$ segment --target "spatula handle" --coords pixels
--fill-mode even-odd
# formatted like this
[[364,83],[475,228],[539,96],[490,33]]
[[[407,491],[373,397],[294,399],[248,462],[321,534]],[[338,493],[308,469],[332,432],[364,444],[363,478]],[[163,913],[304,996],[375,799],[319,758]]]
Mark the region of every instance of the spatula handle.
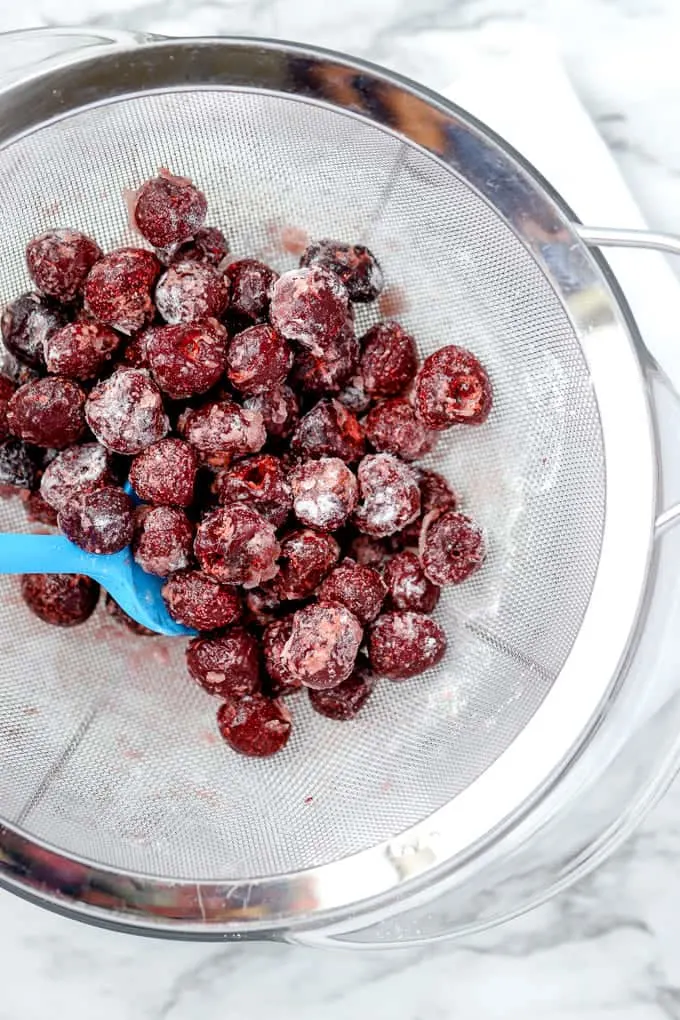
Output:
[[3,533],[0,537],[0,573],[11,574],[38,573],[79,573],[93,576],[93,556],[80,549],[61,535],[38,535]]

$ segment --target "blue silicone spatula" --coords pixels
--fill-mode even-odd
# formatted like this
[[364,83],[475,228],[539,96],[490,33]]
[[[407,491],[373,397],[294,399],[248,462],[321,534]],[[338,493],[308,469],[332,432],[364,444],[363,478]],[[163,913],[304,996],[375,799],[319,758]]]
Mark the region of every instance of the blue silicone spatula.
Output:
[[0,573],[13,574],[38,573],[63,573],[84,574],[101,584],[128,615],[149,629],[168,636],[190,635],[196,633],[171,619],[161,595],[163,579],[147,573],[136,564],[129,547],[115,554],[101,555],[85,552],[61,535],[35,535],[4,533],[0,535]]
[[[176,622],[169,614],[161,594],[164,579],[145,572],[136,564],[129,547],[117,553],[104,555],[87,553],[61,535],[35,535],[0,533],[0,574],[50,573],[83,574],[98,582],[130,617],[148,629],[167,636],[179,636],[196,635],[195,631]],[[128,480],[123,487],[136,506],[141,503]]]

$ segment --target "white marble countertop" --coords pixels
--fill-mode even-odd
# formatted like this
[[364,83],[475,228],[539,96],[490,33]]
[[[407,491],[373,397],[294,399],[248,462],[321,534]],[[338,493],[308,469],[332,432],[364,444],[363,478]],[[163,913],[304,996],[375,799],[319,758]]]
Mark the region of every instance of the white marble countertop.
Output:
[[[0,893],[0,1020],[43,1020],[47,1014],[118,1019],[214,1020],[229,1016],[335,1020],[348,1017],[399,1020],[547,1020],[659,1020],[680,1017],[680,786],[677,782],[637,834],[598,872],[550,904],[513,923],[464,942],[399,953],[331,954],[280,945],[197,945],[148,941],[89,928],[54,916]],[[505,24],[527,21],[553,30],[574,85],[615,155],[651,226],[680,232],[680,3],[676,0],[386,0],[345,0],[340,5],[314,0],[25,0],[20,4],[2,4],[0,29],[88,23],[177,34],[252,34],[297,39],[352,52],[393,67],[438,89],[451,77],[442,57],[442,32],[466,33],[496,22],[500,39]]]

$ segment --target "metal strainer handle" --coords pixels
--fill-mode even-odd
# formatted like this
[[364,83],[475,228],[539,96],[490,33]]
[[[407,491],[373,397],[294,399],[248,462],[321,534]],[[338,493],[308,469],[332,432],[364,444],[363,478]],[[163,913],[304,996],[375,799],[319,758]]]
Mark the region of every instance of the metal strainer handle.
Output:
[[[664,232],[646,231],[648,230],[602,227],[592,227],[575,224],[575,229],[583,241],[590,247],[608,247],[646,249],[680,256],[680,236]],[[680,521],[680,501],[665,509],[656,519],[655,528],[658,537]]]
[[584,242],[590,247],[618,247],[650,249],[680,255],[680,236],[662,232],[656,232],[637,229],[629,229],[602,227],[591,227],[575,224],[574,228]]

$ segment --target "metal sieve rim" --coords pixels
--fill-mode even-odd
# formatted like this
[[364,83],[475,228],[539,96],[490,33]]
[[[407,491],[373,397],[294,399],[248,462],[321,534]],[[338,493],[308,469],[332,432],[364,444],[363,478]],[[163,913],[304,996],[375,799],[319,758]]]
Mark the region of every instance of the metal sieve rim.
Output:
[[[619,671],[635,627],[648,575],[655,513],[655,445],[635,336],[603,264],[581,241],[572,212],[527,163],[484,126],[443,98],[397,75],[328,51],[285,43],[243,39],[208,39],[121,45],[106,54],[81,56],[67,65],[32,75],[7,90],[0,119],[0,146],[53,119],[117,98],[189,87],[244,89],[269,92],[334,107],[338,113],[365,118],[378,128],[394,132],[385,104],[370,104],[371,96],[393,94],[410,99],[410,115],[396,133],[469,181],[473,176],[466,146],[437,151],[423,143],[423,126],[433,119],[475,142],[476,154],[492,158],[502,180],[476,179],[475,190],[493,207],[540,266],[570,318],[587,362],[600,411],[607,477],[607,503],[600,565],[583,625],[559,679],[524,731],[487,771],[461,795],[413,828],[371,849],[315,869],[244,883],[176,882],[111,870],[82,860],[88,876],[75,894],[58,877],[36,884],[26,863],[44,854],[45,845],[8,826],[0,830],[0,883],[58,909],[129,929],[207,937],[247,931],[259,932],[309,924],[344,911],[361,912],[410,891],[436,872],[455,869],[463,854],[479,853],[511,825],[530,800],[541,797],[574,749],[574,734],[583,743]],[[309,81],[301,91],[294,64],[302,59],[326,71],[362,75],[364,103],[330,98]],[[533,235],[517,204],[518,195],[529,195],[550,240]],[[549,256],[570,253],[570,287],[557,277]],[[612,592],[616,592],[617,618],[609,619]],[[78,860],[50,848],[64,865]],[[101,889],[108,890],[103,907]]]

